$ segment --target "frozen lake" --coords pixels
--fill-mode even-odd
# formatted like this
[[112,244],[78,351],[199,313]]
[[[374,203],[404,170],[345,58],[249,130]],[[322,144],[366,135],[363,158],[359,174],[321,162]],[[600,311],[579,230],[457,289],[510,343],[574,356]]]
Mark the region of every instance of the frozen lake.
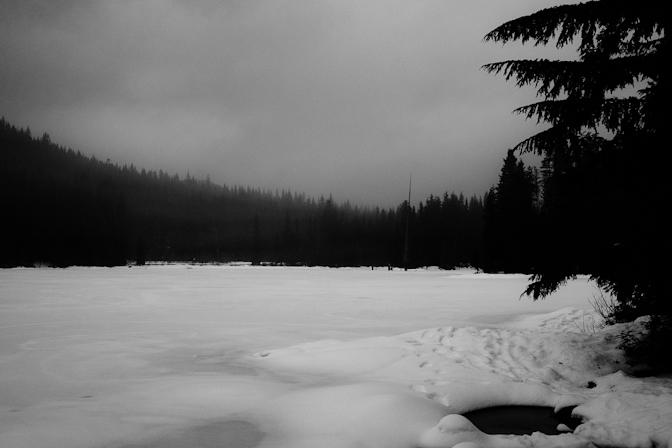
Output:
[[350,269],[172,265],[139,267],[0,270],[0,447],[59,448],[219,447],[244,448],[263,443],[265,429],[258,412],[270,397],[312,385],[329,383],[328,377],[289,376],[262,369],[251,355],[256,352],[319,339],[350,339],[380,335],[391,335],[429,327],[499,325],[522,314],[547,312],[568,306],[591,309],[587,299],[596,291],[585,279],[571,282],[554,296],[536,303],[519,297],[527,281],[524,275],[474,275],[467,271]]

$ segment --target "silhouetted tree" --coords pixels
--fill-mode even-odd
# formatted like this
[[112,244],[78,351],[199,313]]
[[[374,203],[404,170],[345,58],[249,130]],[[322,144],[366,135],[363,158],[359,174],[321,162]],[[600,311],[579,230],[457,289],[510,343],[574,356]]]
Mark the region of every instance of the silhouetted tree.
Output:
[[588,273],[603,287],[616,295],[619,305],[616,313],[628,318],[651,313],[669,324],[671,287],[667,279],[669,263],[660,262],[670,254],[670,220],[663,206],[670,196],[667,112],[670,106],[669,39],[665,34],[668,18],[664,2],[650,1],[601,0],[550,8],[507,22],[486,35],[486,40],[505,42],[517,40],[545,45],[554,40],[558,48],[578,41],[578,60],[512,60],[485,65],[485,69],[515,79],[518,86],[535,85],[541,101],[515,110],[525,116],[549,123],[550,127],[518,144],[516,150],[540,153],[544,158],[544,183],[542,216],[545,254],[535,263],[533,279],[526,292],[535,298],[544,297],[568,279],[580,273]]
[[524,163],[516,158],[513,150],[509,150],[503,164],[497,186],[489,192],[487,200],[487,212],[485,216],[486,265],[485,269],[489,271],[520,272],[529,272],[533,264],[533,248],[536,243],[537,210],[536,208],[538,185],[533,169],[525,167]]

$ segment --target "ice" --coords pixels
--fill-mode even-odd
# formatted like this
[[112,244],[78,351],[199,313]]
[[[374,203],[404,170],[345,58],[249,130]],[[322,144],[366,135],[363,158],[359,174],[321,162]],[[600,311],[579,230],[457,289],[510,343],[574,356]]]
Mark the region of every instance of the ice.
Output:
[[[628,415],[629,446],[646,446],[644,435],[654,431],[653,441],[665,447],[667,434],[660,426],[669,415],[669,385],[613,374],[621,368],[615,330],[604,329],[593,316],[587,299],[596,292],[585,278],[570,283],[555,296],[537,303],[518,297],[528,281],[523,275],[484,275],[468,271],[304,268],[168,265],[125,268],[13,269],[0,271],[0,446],[10,448],[126,448],[188,445],[202,446],[286,448],[303,446],[376,447],[452,446],[455,433],[471,434],[457,446],[586,446],[589,440],[616,440],[619,418]],[[497,404],[581,405],[576,411],[588,420],[573,433],[560,436],[488,436],[468,428],[456,414],[473,408]],[[601,421],[596,415],[619,401],[630,405],[625,415],[617,410]],[[641,397],[646,393],[659,396],[652,410]],[[594,381],[597,387],[586,389],[587,382]],[[657,411],[659,420],[648,418]]]

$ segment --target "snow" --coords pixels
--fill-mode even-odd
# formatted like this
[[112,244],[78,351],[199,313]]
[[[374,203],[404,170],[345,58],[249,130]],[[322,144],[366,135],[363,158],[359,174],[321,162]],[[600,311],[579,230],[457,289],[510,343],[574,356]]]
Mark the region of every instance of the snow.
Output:
[[663,447],[672,446],[672,378],[632,378],[619,371],[599,378],[591,399],[586,401],[575,409],[574,413],[586,421],[576,429],[576,434],[588,437],[598,445],[642,447],[657,446]]
[[[617,345],[619,328],[604,327],[587,302],[596,290],[586,279],[572,281],[555,296],[537,303],[519,297],[528,279],[521,275],[483,275],[472,271],[343,269],[278,267],[165,265],[128,268],[0,269],[0,446],[10,448],[124,448],[181,446],[246,448],[347,447],[573,447],[598,445],[640,447],[672,445],[672,379],[663,378],[634,378],[622,372],[627,369]],[[528,436],[486,435],[458,414],[485,406],[507,404],[545,405],[557,408],[579,404],[574,413],[585,420],[574,432],[551,436],[538,433]]]
[[[390,337],[378,337],[345,342],[329,341],[313,342],[273,351],[260,352],[257,356],[275,369],[286,371],[297,370],[305,373],[337,375],[350,382],[377,381],[393,383],[415,391],[443,405],[447,415],[434,427],[420,436],[418,447],[451,447],[458,443],[469,442],[483,447],[536,446],[622,446],[633,447],[672,446],[672,378],[656,378],[638,379],[627,376],[619,369],[628,368],[617,345],[622,326],[604,327],[599,318],[589,311],[572,308],[564,308],[550,313],[526,317],[509,322],[506,328],[444,327],[423,330]],[[484,434],[459,415],[472,410],[501,405],[528,405],[549,406],[558,410],[564,407],[578,405],[573,414],[585,420],[571,435],[491,436]],[[641,326],[640,321],[630,327]]]
[[264,411],[269,421],[275,421],[280,430],[274,432],[273,436],[262,442],[262,447],[284,446],[296,448],[374,446],[401,448],[415,446],[420,433],[442,418],[446,414],[443,406],[397,386],[375,382],[308,388],[288,393],[269,403]]
[[[404,384],[440,402],[457,414],[488,406],[509,404],[556,405],[554,400],[565,399],[564,392],[573,392],[577,384],[582,387],[597,376],[612,372],[621,367],[623,361],[616,347],[618,339],[612,336],[605,338],[593,334],[571,331],[575,327],[568,322],[564,330],[518,329],[505,328],[443,327],[423,330],[390,337],[379,337],[343,342],[329,340],[309,343],[257,354],[276,370],[293,370],[318,374],[338,374],[350,378],[386,381]],[[546,316],[546,321],[587,313],[573,309],[564,309]],[[466,386],[479,384],[478,390]]]

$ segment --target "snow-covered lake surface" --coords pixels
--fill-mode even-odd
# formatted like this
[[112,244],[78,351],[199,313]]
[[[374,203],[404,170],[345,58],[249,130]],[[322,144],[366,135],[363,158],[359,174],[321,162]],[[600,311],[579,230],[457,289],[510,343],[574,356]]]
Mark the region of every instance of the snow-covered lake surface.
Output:
[[[552,297],[538,303],[519,297],[527,281],[525,276],[474,274],[468,271],[300,268],[172,265],[125,268],[13,269],[0,271],[0,445],[4,448],[36,448],[305,447],[448,447],[466,441],[482,446],[525,446],[522,438],[491,438],[471,429],[454,414],[482,405],[502,404],[585,405],[585,416],[607,407],[595,400],[599,392],[624,382],[606,356],[615,344],[597,333],[588,300],[597,290],[585,279],[573,281]],[[552,439],[557,446],[584,446],[598,429],[584,426],[582,435],[562,435]],[[583,391],[586,381],[607,374],[591,394]],[[664,399],[667,383],[645,386]],[[634,393],[643,389],[629,381],[627,389]],[[612,429],[602,439],[614,442]],[[660,412],[663,426],[670,415]]]

